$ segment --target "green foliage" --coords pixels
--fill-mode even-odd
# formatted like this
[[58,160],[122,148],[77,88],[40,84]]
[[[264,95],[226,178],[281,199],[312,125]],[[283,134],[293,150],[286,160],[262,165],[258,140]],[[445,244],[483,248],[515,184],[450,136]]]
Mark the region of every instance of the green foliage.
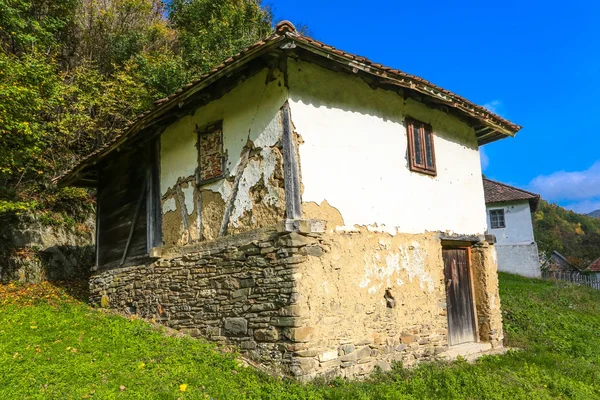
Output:
[[131,58],[144,53],[160,53],[168,50],[174,46],[176,34],[169,26],[168,20],[164,17],[166,13],[165,6],[160,0],[123,0],[119,1],[80,1],[78,9],[75,15],[79,28],[77,34],[79,38],[76,50],[78,61],[84,60],[93,62],[102,74],[108,74],[123,65]]
[[218,2],[203,0],[173,1],[167,13],[167,3],[160,0],[85,1],[77,0],[0,0],[0,199],[2,203],[0,214],[20,211],[34,200],[42,208],[55,206],[55,199],[45,200],[54,195],[49,180],[109,140],[129,121],[152,105],[153,101],[168,95],[231,55],[268,34],[271,29],[271,13],[255,0],[231,0]]
[[594,260],[600,256],[600,219],[576,213],[565,209],[557,205],[541,200],[538,210],[533,216],[534,233],[540,250],[549,254],[556,250],[568,258],[571,263],[581,268],[585,268]]
[[29,212],[37,208],[37,203],[33,201],[27,202],[14,201],[0,200],[0,215],[5,214],[10,214],[19,215],[24,213]]
[[42,175],[48,166],[43,157],[48,139],[46,118],[52,107],[56,102],[56,96],[60,85],[55,65],[38,53],[27,54],[19,57],[10,54],[0,53],[0,185],[5,185],[10,180],[14,181],[16,186],[23,181],[36,179],[38,175]]
[[0,0],[0,47],[5,53],[20,54],[32,51],[45,52],[56,50],[61,41],[67,43],[69,33],[73,28],[73,19],[78,0]]
[[[584,287],[523,278],[500,273],[500,286],[507,346],[520,348],[503,355],[485,356],[472,365],[461,360],[451,363],[427,363],[407,371],[397,364],[390,373],[376,373],[369,379],[359,382],[338,378],[330,382],[317,382],[305,385],[269,377],[251,368],[243,367],[235,356],[201,340],[175,336],[136,319],[127,319],[90,308],[67,294],[65,290],[47,285],[0,285],[0,391],[2,399],[39,398],[95,398],[244,399],[557,399],[600,399],[600,335],[600,292]],[[78,287],[70,284],[65,287],[71,290]]]
[[220,1],[204,0],[172,0],[169,12],[169,17],[178,34],[183,57],[188,67],[199,73],[207,72],[210,68],[224,60],[224,55],[228,56],[253,43],[265,36],[271,31],[271,14],[269,10],[262,7],[259,1],[249,0],[224,0]]
[[141,54],[130,60],[128,66],[134,77],[138,82],[142,82],[148,89],[152,98],[162,98],[171,94],[185,84],[193,80],[194,76],[191,71],[187,68],[181,55],[175,54],[170,50],[163,53]]

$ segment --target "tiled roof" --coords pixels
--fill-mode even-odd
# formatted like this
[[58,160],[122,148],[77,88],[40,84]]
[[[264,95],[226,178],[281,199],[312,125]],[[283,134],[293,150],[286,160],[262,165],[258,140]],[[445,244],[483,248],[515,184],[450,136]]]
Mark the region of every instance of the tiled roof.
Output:
[[533,212],[535,211],[539,202],[540,195],[495,181],[483,177],[483,181],[485,201],[487,203],[495,203],[520,200],[529,200]]
[[598,258],[598,259],[591,263],[586,270],[587,271],[596,272],[600,272],[600,258]]
[[156,101],[153,108],[139,115],[131,121],[107,143],[90,154],[65,173],[53,179],[54,183],[66,185],[76,180],[79,172],[92,165],[133,136],[152,123],[153,119],[164,114],[171,109],[181,104],[193,95],[218,79],[224,76],[232,69],[256,57],[277,43],[288,40],[314,53],[323,53],[327,58],[352,65],[356,71],[360,70],[386,80],[390,84],[414,90],[434,98],[439,102],[455,109],[481,122],[480,130],[476,132],[480,145],[507,136],[513,136],[521,127],[468,100],[419,77],[373,62],[364,57],[342,51],[299,33],[289,21],[282,21],[277,26],[273,35],[250,46],[224,61],[206,74],[184,86],[168,97]]

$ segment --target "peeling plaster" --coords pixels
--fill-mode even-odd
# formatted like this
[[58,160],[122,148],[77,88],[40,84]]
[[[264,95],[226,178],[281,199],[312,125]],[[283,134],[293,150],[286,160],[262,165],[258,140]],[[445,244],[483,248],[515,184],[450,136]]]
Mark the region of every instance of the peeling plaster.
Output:
[[280,123],[279,110],[288,98],[288,91],[283,82],[283,76],[274,70],[275,80],[265,85],[268,70],[266,69],[250,77],[222,97],[199,108],[191,115],[184,117],[167,127],[161,136],[161,196],[176,184],[179,178],[193,176],[198,163],[197,143],[197,128],[223,120],[223,148],[227,155],[226,168],[229,177],[235,175],[242,151],[248,140],[260,146],[271,146],[277,142],[276,133],[277,127]]
[[244,170],[240,181],[236,198],[234,204],[234,208],[230,217],[230,221],[236,228],[238,225],[238,221],[246,211],[251,211],[254,203],[250,193],[251,189],[262,179],[263,182],[268,191],[267,195],[263,199],[263,204],[278,206],[280,205],[279,193],[269,184],[269,177],[272,176],[277,164],[277,155],[269,148],[263,148],[260,153],[262,160],[251,159]]
[[182,187],[181,189],[183,193],[184,197],[184,200],[186,207],[188,215],[192,215],[194,211],[195,206],[194,195],[194,187],[191,183],[186,187]]
[[[388,288],[391,287],[392,278],[397,275],[403,272],[407,274],[409,282],[412,283],[415,278],[419,280],[419,285],[422,290],[427,289],[430,293],[434,291],[434,280],[425,270],[425,260],[427,256],[426,250],[421,249],[418,242],[414,241],[409,245],[405,246],[399,245],[397,252],[386,252],[384,262],[381,261],[382,257],[381,250],[372,251],[365,255],[365,263],[364,274],[359,283],[359,287],[364,289],[368,287],[368,293],[371,294],[377,293],[382,287],[381,283],[370,286],[373,277],[377,282],[385,281]],[[396,277],[396,283],[399,287],[405,282],[401,279]],[[384,239],[378,239],[381,245]]]
[[176,211],[177,209],[176,202],[174,198],[169,198],[164,201],[162,206],[163,214],[164,214],[170,211]]
[[227,199],[231,196],[232,190],[232,183],[227,180],[221,180],[216,182],[203,186],[204,189],[219,193],[223,201],[227,201]]
[[322,284],[323,290],[325,294],[329,294],[328,282],[326,281],[325,280]]
[[[182,201],[185,205],[189,216],[199,215],[201,217],[188,219],[190,232],[197,230],[198,219],[217,226],[224,219],[225,207],[214,200],[219,197],[225,204],[233,199],[233,208],[229,220],[229,228],[235,228],[237,232],[253,229],[272,222],[269,217],[283,215],[283,186],[279,180],[281,175],[281,153],[275,148],[281,142],[282,126],[280,109],[289,97],[288,89],[283,83],[284,76],[278,70],[270,71],[265,69],[257,74],[249,77],[225,95],[201,107],[167,127],[161,136],[161,195],[166,197],[179,183],[189,182],[187,187],[181,184]],[[223,149],[226,155],[224,178],[203,186],[197,191],[193,183],[198,162],[197,129],[222,120],[223,136]],[[248,145],[251,149],[249,162],[245,165],[239,187],[235,190],[236,198],[232,199],[234,179],[240,172],[242,154],[247,152]],[[172,234],[183,225],[182,217],[171,216],[169,224],[163,225],[163,239],[168,225]],[[175,198],[166,199],[163,209],[163,219],[167,211],[176,211],[179,206]],[[202,210],[196,210],[199,192],[212,193],[212,203],[202,201]],[[203,239],[213,239],[219,234],[203,223]],[[178,239],[168,239],[170,245],[181,244]],[[266,81],[267,74],[272,74],[275,80]],[[252,190],[258,184],[262,185],[257,192]],[[257,194],[262,199],[257,203]]]

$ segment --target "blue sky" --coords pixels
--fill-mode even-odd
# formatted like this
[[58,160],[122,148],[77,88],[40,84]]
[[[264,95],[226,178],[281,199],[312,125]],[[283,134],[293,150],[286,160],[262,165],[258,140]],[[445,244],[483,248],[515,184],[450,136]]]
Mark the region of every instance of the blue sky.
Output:
[[523,127],[514,139],[506,139],[484,146],[483,159],[484,172],[488,177],[540,193],[545,198],[579,212],[589,212],[600,208],[600,93],[600,2],[574,0],[569,2],[555,1],[431,1],[411,2],[380,0],[374,3],[348,0],[272,0],[276,20],[289,19],[294,23],[307,25],[312,37],[344,50],[367,57],[374,61],[417,75],[486,107]]

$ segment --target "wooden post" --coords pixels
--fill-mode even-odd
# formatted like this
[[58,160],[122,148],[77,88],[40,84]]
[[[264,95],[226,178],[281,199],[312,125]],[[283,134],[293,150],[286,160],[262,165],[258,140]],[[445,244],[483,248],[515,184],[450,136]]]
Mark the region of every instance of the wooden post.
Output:
[[[101,193],[100,190],[101,186],[98,182],[98,189],[96,197],[96,224],[95,229],[96,229],[95,233],[96,259],[96,264],[97,269],[100,265],[100,251],[99,242],[100,234],[99,236],[100,230],[100,197]],[[101,178],[100,168],[97,168],[98,178],[99,182]]]
[[[470,286],[472,296],[471,297],[473,312],[473,320],[475,331],[475,342],[480,342],[479,329],[479,325],[478,320],[476,299],[475,282],[473,276],[472,250],[472,246],[466,247],[467,255],[467,259],[470,282]],[[484,271],[486,266],[484,264]],[[485,274],[485,271],[482,272]]]
[[302,217],[299,172],[298,158],[296,150],[296,144],[293,135],[291,123],[291,115],[288,102],[286,102],[281,109],[282,116],[283,134],[282,142],[283,146],[284,176],[284,185],[286,204],[286,215],[287,219],[299,219]]
[[234,181],[232,190],[227,202],[219,231],[219,237],[226,235],[231,213],[234,205],[242,175],[245,168],[248,163],[251,148],[247,145],[242,155],[240,160]]
[[146,177],[147,181],[146,190],[146,204],[147,226],[147,250],[161,245],[162,241],[162,209],[160,195],[160,184],[159,180],[160,172],[160,145],[159,136],[149,142],[148,147],[149,160],[147,164],[147,170]]

